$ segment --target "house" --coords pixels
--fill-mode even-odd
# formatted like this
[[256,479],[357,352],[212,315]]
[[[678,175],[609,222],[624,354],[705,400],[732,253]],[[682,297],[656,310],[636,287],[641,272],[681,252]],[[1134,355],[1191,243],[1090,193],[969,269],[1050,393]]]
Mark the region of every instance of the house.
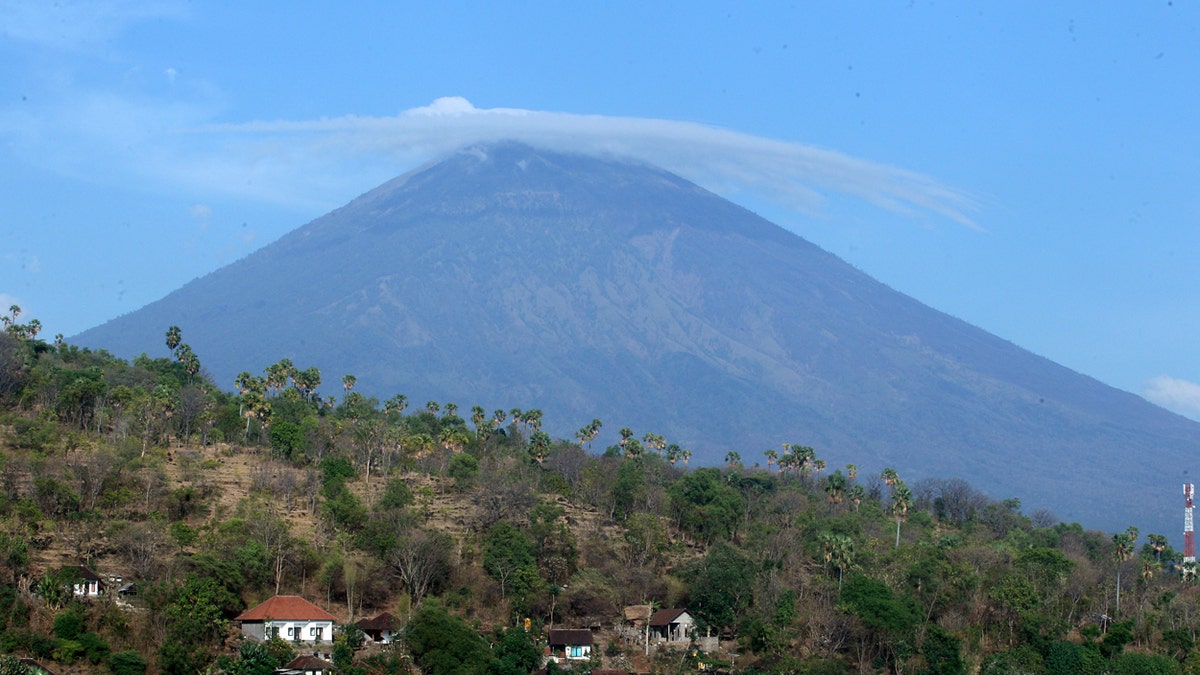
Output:
[[104,592],[105,584],[102,578],[88,566],[84,565],[64,566],[61,570],[71,584],[73,594],[77,597],[83,597],[90,598],[97,597]]
[[276,671],[277,675],[326,675],[333,672],[333,664],[330,663],[314,655],[304,655],[296,658],[284,666],[280,669]]
[[381,644],[390,644],[397,632],[396,627],[400,624],[391,614],[384,612],[373,618],[360,620],[356,624],[373,642]]
[[592,631],[588,629],[550,629],[548,633],[548,645],[553,656],[557,657],[559,655],[568,660],[587,660],[591,658],[593,639]]
[[650,616],[649,625],[650,635],[661,641],[672,642],[685,642],[691,640],[695,627],[695,619],[684,609],[661,609]]
[[244,612],[234,619],[241,622],[241,633],[246,637],[261,641],[277,636],[288,641],[312,644],[327,644],[333,641],[333,627],[337,617],[299,596],[275,596]]

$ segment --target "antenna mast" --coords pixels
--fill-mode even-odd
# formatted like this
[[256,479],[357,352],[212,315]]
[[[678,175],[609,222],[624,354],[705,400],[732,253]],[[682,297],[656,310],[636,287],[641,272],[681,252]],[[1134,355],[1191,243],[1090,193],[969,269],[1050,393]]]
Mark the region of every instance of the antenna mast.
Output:
[[1184,526],[1184,563],[1195,563],[1196,559],[1193,526],[1193,510],[1194,484],[1190,483],[1184,483],[1183,488],[1185,499]]

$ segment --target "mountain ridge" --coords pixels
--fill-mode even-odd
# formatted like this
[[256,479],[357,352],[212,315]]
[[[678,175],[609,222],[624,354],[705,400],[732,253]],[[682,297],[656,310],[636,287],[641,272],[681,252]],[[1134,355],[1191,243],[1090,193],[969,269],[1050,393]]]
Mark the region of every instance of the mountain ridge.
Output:
[[[156,303],[79,335],[75,341],[129,357],[160,348],[166,325],[177,325],[221,384],[243,369],[257,372],[284,357],[321,368],[329,382],[345,373],[356,374],[361,392],[383,398],[402,392],[414,398],[545,409],[548,428],[564,437],[596,416],[608,425],[664,434],[712,464],[734,449],[749,461],[782,442],[809,444],[834,467],[846,461],[873,468],[892,466],[907,476],[963,477],[987,492],[1053,508],[1063,518],[1121,530],[1121,518],[1161,521],[1166,478],[1200,440],[1200,425],[1066,368],[891,289],[809,242],[662,169],[615,159],[564,154],[504,143],[471,148],[391,180],[227,267],[195,280]],[[1096,484],[1104,493],[1125,484],[1134,504],[1114,511],[1111,498],[1078,487]],[[1040,477],[1009,477],[1013,463]],[[1127,467],[1120,454],[1140,456]]]

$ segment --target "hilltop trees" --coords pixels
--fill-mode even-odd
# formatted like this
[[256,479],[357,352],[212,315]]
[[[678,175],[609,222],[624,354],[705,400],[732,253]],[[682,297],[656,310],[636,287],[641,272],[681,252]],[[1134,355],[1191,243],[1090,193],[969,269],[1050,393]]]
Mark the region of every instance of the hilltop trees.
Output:
[[[609,624],[631,603],[687,608],[705,628],[737,643],[738,671],[766,673],[876,671],[924,673],[1163,672],[1200,662],[1193,634],[1199,610],[1194,575],[1162,535],[1149,535],[1139,552],[1136,528],[1112,537],[1023,512],[1017,499],[995,501],[960,480],[926,478],[908,484],[891,468],[860,484],[856,464],[827,472],[815,448],[791,442],[765,453],[765,469],[731,448],[722,467],[686,467],[688,451],[658,435],[621,428],[618,442],[598,456],[584,450],[601,428],[595,418],[569,440],[554,438],[538,407],[498,409],[433,402],[414,411],[403,394],[381,403],[357,390],[357,378],[343,377],[337,404],[319,391],[320,376],[283,359],[257,374],[242,371],[227,394],[190,365],[183,333],[171,327],[166,336],[170,358],[141,357],[130,364],[102,354],[0,332],[0,443],[0,652],[18,651],[61,663],[88,658],[114,672],[194,672],[211,667],[239,609],[274,593],[298,593],[356,614],[389,611],[406,622],[412,661],[431,672],[527,672],[546,626]],[[55,569],[73,556],[137,578],[139,613],[75,603]],[[234,673],[267,667],[262,652],[225,652],[221,667]],[[343,641],[339,663],[353,669],[354,653]],[[680,666],[660,656],[651,666],[665,673]],[[612,654],[646,647],[613,640]],[[484,637],[464,619],[499,628]]]

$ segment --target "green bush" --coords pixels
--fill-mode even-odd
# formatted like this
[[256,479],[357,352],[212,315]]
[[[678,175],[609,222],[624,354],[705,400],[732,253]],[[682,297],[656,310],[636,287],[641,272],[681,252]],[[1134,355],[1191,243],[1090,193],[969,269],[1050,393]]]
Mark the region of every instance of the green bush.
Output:
[[144,675],[147,665],[145,658],[139,652],[132,650],[111,654],[108,660],[108,665],[113,675]]

